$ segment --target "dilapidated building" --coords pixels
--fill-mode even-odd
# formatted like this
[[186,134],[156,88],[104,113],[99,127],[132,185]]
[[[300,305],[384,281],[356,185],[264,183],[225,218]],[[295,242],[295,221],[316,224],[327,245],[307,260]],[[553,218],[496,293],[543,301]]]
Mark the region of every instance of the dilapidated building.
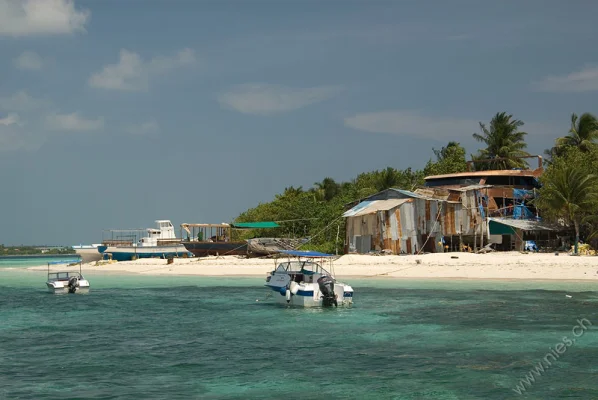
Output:
[[388,189],[367,198],[343,214],[346,219],[346,253],[367,253],[373,251],[386,251],[395,254],[414,254],[420,252],[443,252],[448,248],[455,250],[464,244],[481,236],[485,229],[482,209],[478,207],[479,188],[475,186],[462,188],[435,190],[419,189],[414,192],[397,189]]
[[414,191],[388,189],[364,199],[343,214],[346,219],[346,253],[368,253],[374,251],[382,251],[397,254],[414,254],[422,252],[460,251],[479,248],[488,243],[496,244],[496,248],[504,250],[523,250],[527,239],[542,237],[548,243],[555,240],[559,228],[541,222],[533,203],[539,184],[538,178],[542,172],[541,157],[538,156],[539,167],[534,170],[500,170],[474,171],[426,177],[425,186]]

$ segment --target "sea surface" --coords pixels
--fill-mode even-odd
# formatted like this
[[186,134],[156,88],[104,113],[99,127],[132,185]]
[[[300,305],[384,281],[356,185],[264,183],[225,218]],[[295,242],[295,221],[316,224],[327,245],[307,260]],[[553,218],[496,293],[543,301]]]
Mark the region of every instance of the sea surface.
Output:
[[312,309],[290,308],[274,304],[259,278],[162,277],[84,273],[92,285],[89,294],[55,295],[45,292],[45,271],[31,271],[21,264],[0,263],[0,399],[520,399],[598,399],[598,283],[436,280],[391,280],[347,279],[355,289],[354,306],[348,309]]

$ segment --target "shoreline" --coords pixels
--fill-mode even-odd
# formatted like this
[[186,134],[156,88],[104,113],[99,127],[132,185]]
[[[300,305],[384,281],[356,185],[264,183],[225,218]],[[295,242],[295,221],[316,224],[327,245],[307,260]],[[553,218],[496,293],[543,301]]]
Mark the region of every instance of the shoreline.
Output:
[[[327,260],[322,263],[323,267],[331,271],[338,279],[427,280],[440,280],[533,281],[598,282],[598,256],[571,256],[567,254],[541,253],[526,254],[517,252],[494,252],[485,254],[459,253],[433,253],[422,255],[357,255],[351,254],[340,256],[333,263],[331,269]],[[172,264],[163,259],[143,259],[99,265],[92,263],[83,264],[82,269],[83,273],[96,273],[159,276],[185,276],[265,278],[276,266],[275,259],[247,259],[234,256],[199,258],[175,258]],[[50,266],[50,271],[78,269],[78,266],[65,268],[65,265]],[[33,271],[47,271],[47,265],[24,268]],[[286,261],[286,256],[277,262]]]

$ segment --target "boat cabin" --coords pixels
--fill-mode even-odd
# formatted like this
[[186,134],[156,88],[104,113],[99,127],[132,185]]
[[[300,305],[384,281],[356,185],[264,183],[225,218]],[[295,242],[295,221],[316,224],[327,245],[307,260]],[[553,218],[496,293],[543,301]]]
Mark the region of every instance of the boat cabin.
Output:
[[289,261],[280,263],[273,273],[289,274],[292,281],[299,283],[301,282],[314,283],[314,276],[318,277],[324,275],[332,276],[331,274],[319,264],[309,260],[303,261]]
[[63,281],[67,282],[73,277],[75,277],[79,279],[83,279],[83,277],[80,272],[76,272],[70,271],[68,272],[49,272],[48,275],[48,281],[52,282],[53,281]]

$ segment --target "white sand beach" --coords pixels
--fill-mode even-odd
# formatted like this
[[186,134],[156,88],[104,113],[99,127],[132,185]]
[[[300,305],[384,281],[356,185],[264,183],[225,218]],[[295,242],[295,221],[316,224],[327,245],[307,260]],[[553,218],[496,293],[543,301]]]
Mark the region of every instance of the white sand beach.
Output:
[[[458,253],[442,253],[404,256],[342,255],[333,264],[333,271],[337,278],[350,277],[460,279],[546,280],[598,280],[598,256],[574,256],[564,253],[557,255],[553,253],[534,253],[524,254],[517,252],[495,252],[486,254]],[[93,263],[83,264],[83,272],[95,272],[158,275],[238,276],[264,276],[275,268],[276,261],[272,259],[248,259],[231,256],[222,257],[190,258],[176,258],[171,265],[162,259],[147,259],[99,265]],[[45,270],[47,266],[29,267],[33,270]],[[56,265],[56,270],[65,268]]]

